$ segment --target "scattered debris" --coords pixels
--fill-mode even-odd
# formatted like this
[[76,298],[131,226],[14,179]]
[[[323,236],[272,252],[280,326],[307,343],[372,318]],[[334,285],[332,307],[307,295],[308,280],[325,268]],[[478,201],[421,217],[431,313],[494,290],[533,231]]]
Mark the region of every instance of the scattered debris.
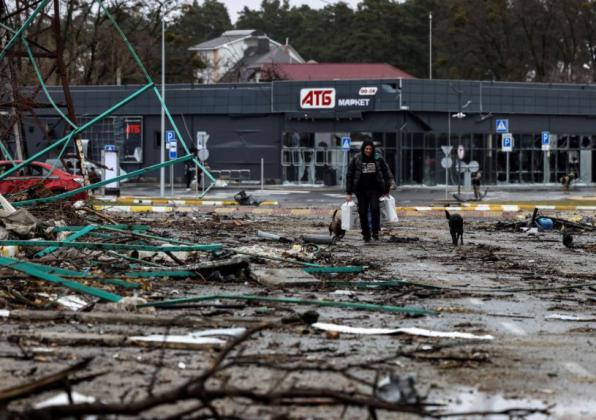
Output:
[[[571,251],[564,254],[581,262],[572,270],[558,270],[557,263],[544,262],[544,254],[520,252],[507,230],[541,232],[539,239],[520,238],[525,246],[546,246],[563,226],[555,217],[537,214],[533,223],[530,218],[503,221],[479,239],[480,223],[474,220],[465,223],[470,245],[445,253],[444,221],[435,220],[431,234],[427,233],[427,220],[383,228],[387,243],[417,244],[409,247],[381,246],[372,253],[353,241],[358,232],[348,233],[340,243],[333,229],[327,237],[328,215],[313,220],[263,217],[259,210],[247,215],[238,212],[211,211],[171,216],[122,214],[108,219],[84,207],[55,203],[29,209],[38,226],[24,237],[5,227],[0,233],[6,251],[13,247],[13,256],[0,258],[0,273],[6,279],[0,286],[0,317],[7,346],[2,355],[8,359],[33,360],[45,365],[92,352],[105,352],[126,375],[144,375],[149,397],[135,397],[135,407],[156,407],[155,413],[142,408],[136,414],[160,416],[183,400],[182,396],[208,381],[206,402],[197,402],[196,416],[229,417],[239,413],[221,406],[266,405],[281,401],[286,405],[309,403],[304,415],[309,417],[323,400],[326,409],[349,406],[430,416],[446,411],[432,411],[437,406],[415,388],[428,387],[406,372],[437,368],[442,374],[462,368],[477,369],[492,366],[496,372],[505,360],[496,348],[493,329],[476,320],[482,315],[536,319],[532,316],[515,315],[517,308],[491,308],[492,314],[478,309],[484,302],[509,299],[520,293],[566,301],[593,302],[596,288],[588,268],[579,258],[590,249],[584,244],[591,231],[567,224],[561,234],[572,236]],[[98,385],[94,401],[80,406],[64,401],[54,407],[34,407],[41,391],[34,391],[14,399],[31,398],[27,409],[18,409],[19,416],[61,415],[84,418],[91,415],[131,415],[129,396]],[[264,369],[273,379],[271,389],[257,388],[243,377],[253,369]],[[593,316],[546,314],[547,321],[594,322]],[[304,381],[305,389],[293,387],[287,375],[304,378],[312,373],[313,381]],[[83,375],[69,375],[70,385],[98,374]],[[574,216],[568,223],[591,226],[592,221]],[[409,318],[439,314],[442,320],[426,317],[423,324]],[[64,392],[64,378],[47,388]],[[553,221],[553,230],[543,232],[543,218]],[[363,321],[383,328],[350,327]],[[26,383],[28,373],[21,369],[14,374]],[[317,311],[300,312],[302,306],[316,307]],[[468,319],[447,324],[448,317]],[[338,210],[332,220],[341,228]],[[439,277],[433,263],[445,269]],[[451,325],[443,332],[436,325]],[[139,366],[151,368],[140,374]],[[395,324],[409,327],[386,328]],[[399,352],[391,350],[399,342]],[[217,408],[210,412],[207,403]]]
[[272,233],[262,231],[258,230],[260,231],[257,231],[257,237],[267,239],[284,243],[291,243],[292,241],[291,239]]
[[266,268],[262,269],[251,270],[258,283],[271,287],[285,287],[303,285],[311,285],[321,283],[318,279],[301,269],[283,268]]
[[235,195],[234,194],[234,199],[239,205],[246,206],[259,206],[261,202],[257,200],[251,195],[247,195],[245,191],[243,190]]
[[419,242],[421,238],[415,237],[400,237],[393,235],[391,235],[388,240],[389,243],[412,243]]
[[55,302],[65,308],[75,311],[81,310],[89,305],[89,303],[83,299],[77,296],[73,295],[69,295],[58,298]]
[[302,235],[301,238],[304,243],[313,244],[328,245],[332,245],[336,243],[340,238],[340,236],[336,235],[329,237],[330,236],[314,235]]
[[423,399],[418,393],[415,385],[414,378],[411,376],[404,377],[394,372],[380,381],[379,381],[376,393],[376,397],[387,402],[399,404],[419,404]]

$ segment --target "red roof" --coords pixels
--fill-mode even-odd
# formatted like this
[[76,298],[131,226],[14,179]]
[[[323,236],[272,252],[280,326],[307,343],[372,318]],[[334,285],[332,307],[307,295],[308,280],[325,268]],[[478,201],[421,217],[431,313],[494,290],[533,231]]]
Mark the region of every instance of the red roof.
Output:
[[314,63],[298,64],[268,63],[262,65],[262,80],[280,79],[285,80],[307,81],[310,80],[338,80],[371,79],[396,79],[400,78],[409,79],[413,79],[413,76],[391,65],[384,63]]

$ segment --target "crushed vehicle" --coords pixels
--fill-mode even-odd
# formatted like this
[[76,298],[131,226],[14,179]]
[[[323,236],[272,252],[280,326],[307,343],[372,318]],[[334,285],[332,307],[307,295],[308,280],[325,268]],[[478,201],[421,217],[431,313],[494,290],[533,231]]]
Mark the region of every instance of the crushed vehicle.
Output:
[[[72,175],[64,171],[57,169],[46,163],[33,161],[31,164],[16,171],[0,181],[0,194],[4,195],[18,193],[41,186],[45,189],[57,194],[78,189],[84,185],[82,177]],[[17,164],[21,163],[21,161],[6,161],[0,161],[0,173],[7,171]],[[88,194],[84,191],[69,198],[72,201],[84,200],[88,198]]]

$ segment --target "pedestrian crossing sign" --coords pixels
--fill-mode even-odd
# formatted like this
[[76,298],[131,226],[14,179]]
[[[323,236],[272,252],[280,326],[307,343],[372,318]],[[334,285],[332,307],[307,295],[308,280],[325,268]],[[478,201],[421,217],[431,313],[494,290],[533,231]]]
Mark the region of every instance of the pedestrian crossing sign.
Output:
[[351,147],[351,138],[346,136],[341,138],[342,148],[343,151],[349,151]]
[[508,119],[497,119],[496,122],[496,132],[499,133],[505,133],[509,132],[509,123]]

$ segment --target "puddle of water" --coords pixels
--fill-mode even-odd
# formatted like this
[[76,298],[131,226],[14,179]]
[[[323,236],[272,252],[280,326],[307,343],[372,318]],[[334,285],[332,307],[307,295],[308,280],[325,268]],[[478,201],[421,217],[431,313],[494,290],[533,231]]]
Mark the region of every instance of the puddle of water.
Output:
[[[550,415],[535,413],[524,416],[522,410],[518,413],[512,413],[513,418],[523,418],[529,420],[558,419],[583,419],[596,412],[596,401],[579,401],[573,404],[563,404],[556,401],[556,396],[551,396],[543,401],[523,398],[516,399],[506,398],[502,394],[491,395],[469,388],[461,388],[459,393],[447,396],[439,391],[434,396],[432,391],[428,401],[445,404],[439,411],[444,414],[474,412],[501,412],[505,410],[517,409],[521,410],[544,409],[557,402],[554,407],[550,408]],[[465,415],[454,417],[448,419],[510,419],[512,415],[498,414],[487,416],[471,416]]]
[[[505,398],[501,395],[490,395],[474,390],[465,390],[455,396],[436,402],[443,402],[447,405],[441,411],[446,414],[451,413],[479,412],[483,411],[488,412],[498,412],[510,409],[543,409],[547,407],[542,402],[523,399],[509,399]],[[490,416],[472,416],[450,417],[456,419],[504,419],[510,418],[510,415],[492,415]],[[538,420],[547,419],[548,416],[541,414],[532,414],[523,418],[530,420]]]

